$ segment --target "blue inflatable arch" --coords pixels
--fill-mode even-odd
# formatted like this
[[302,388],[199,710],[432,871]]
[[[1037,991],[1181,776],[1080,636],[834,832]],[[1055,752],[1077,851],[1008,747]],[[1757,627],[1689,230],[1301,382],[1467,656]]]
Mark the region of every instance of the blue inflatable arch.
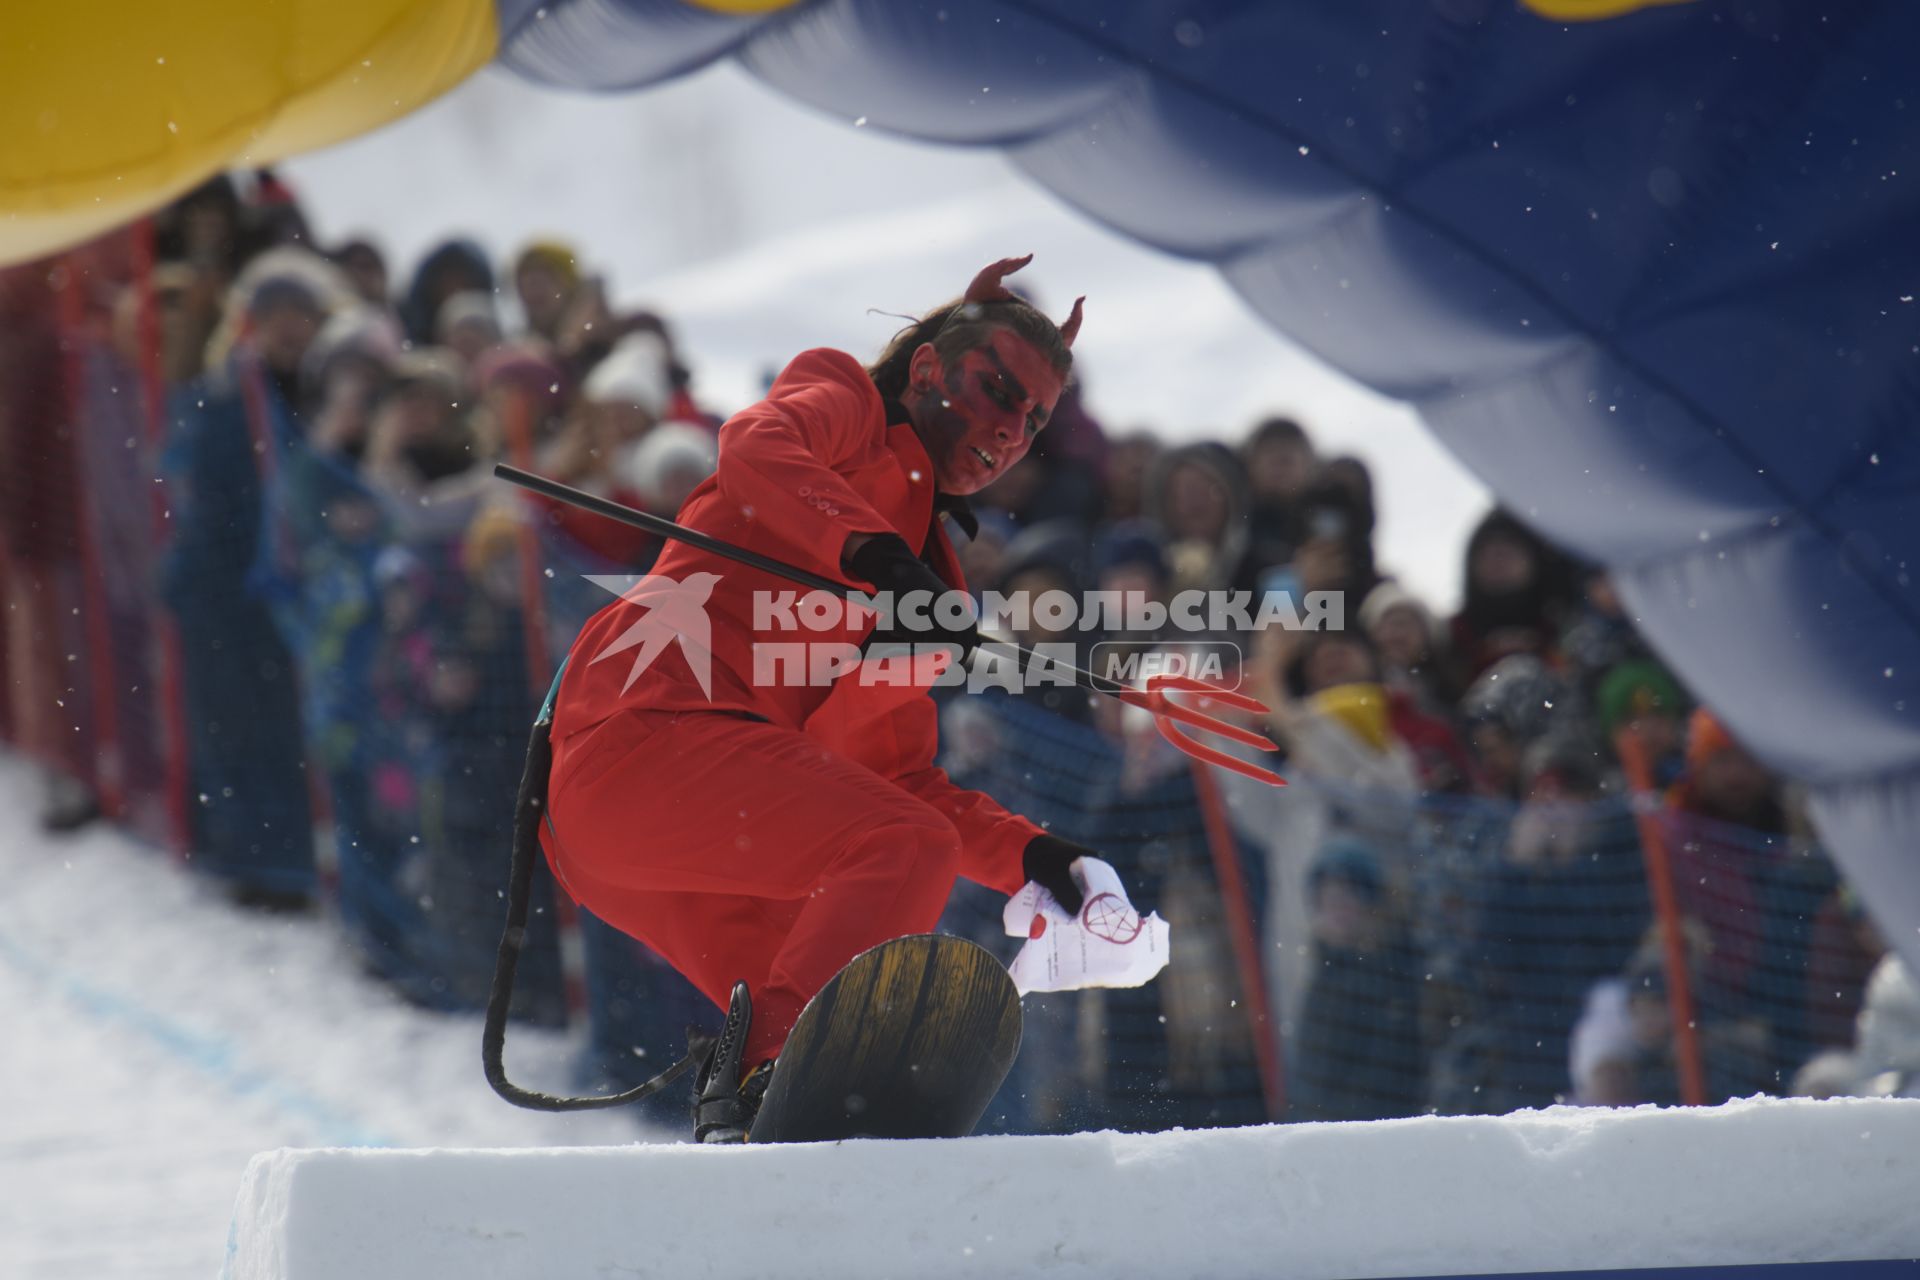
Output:
[[1904,0],[1693,0],[1569,24],[1543,15],[1584,1],[1451,0],[1149,1],[1127,5],[1071,0],[817,0],[746,18],[649,0],[504,0],[499,60],[532,80],[573,89],[636,89],[732,56],[766,83],[831,114],[927,141],[1002,147],[1029,176],[1090,217],[1169,253],[1212,262],[1257,313],[1346,373],[1416,406],[1438,436],[1542,534],[1610,567],[1646,635],[1731,729],[1773,765],[1809,785],[1817,823],[1889,938],[1920,967],[1920,363],[1920,9]]

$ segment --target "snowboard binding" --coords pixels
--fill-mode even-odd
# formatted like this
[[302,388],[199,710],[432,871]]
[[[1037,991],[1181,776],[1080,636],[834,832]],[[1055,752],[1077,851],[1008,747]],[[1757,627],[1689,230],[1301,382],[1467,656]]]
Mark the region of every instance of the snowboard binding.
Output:
[[752,1016],[750,995],[746,982],[735,984],[722,1033],[712,1044],[696,1078],[694,1107],[695,1141],[704,1144],[745,1143],[771,1076],[771,1063],[762,1063],[743,1081],[742,1060]]

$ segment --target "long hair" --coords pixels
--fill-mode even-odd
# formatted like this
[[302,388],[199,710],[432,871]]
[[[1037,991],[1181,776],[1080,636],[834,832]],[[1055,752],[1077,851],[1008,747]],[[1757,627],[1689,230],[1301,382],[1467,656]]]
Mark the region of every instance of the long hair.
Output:
[[932,341],[944,366],[950,367],[956,356],[984,344],[995,328],[1007,328],[1047,358],[1064,383],[1072,368],[1072,354],[1058,326],[1039,310],[1022,300],[977,302],[955,299],[935,309],[896,333],[868,373],[883,398],[899,400],[907,390],[911,357],[921,344]]

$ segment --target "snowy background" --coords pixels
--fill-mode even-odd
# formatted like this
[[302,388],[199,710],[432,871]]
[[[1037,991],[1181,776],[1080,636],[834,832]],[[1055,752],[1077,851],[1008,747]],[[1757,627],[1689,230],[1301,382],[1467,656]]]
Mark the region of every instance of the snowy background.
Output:
[[1464,537],[1492,499],[1428,434],[1409,409],[1367,391],[1268,329],[1207,267],[1167,258],[1100,229],[1030,185],[996,153],[910,144],[794,105],[728,63],[657,89],[632,95],[588,96],[538,89],[498,70],[485,71],[430,107],[375,133],[284,166],[324,242],[364,233],[384,246],[401,284],[427,249],[453,234],[474,237],[500,265],[535,237],[556,236],[576,246],[588,271],[603,273],[614,305],[655,307],[676,324],[704,399],[728,411],[758,398],[766,376],[800,350],[822,344],[873,355],[901,323],[889,314],[921,311],[958,293],[980,265],[1012,253],[1036,254],[1024,277],[1045,309],[1063,316],[1075,293],[1088,294],[1088,316],[1075,358],[1093,410],[1114,434],[1149,425],[1165,438],[1240,440],[1255,420],[1274,411],[1297,415],[1325,453],[1354,452],[1376,475],[1379,561],[1442,610],[1457,604]]

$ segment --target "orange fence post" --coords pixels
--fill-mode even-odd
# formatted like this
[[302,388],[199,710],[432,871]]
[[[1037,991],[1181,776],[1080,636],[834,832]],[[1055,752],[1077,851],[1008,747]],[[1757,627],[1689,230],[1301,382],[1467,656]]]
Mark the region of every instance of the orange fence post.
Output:
[[1674,1029],[1681,1100],[1688,1106],[1704,1105],[1706,1097],[1704,1072],[1692,994],[1688,960],[1680,910],[1665,834],[1652,809],[1657,800],[1650,761],[1638,734],[1626,727],[1615,736],[1615,746],[1631,789],[1635,820],[1642,847],[1648,885],[1662,938],[1669,1002]]
[[1253,1040],[1267,1116],[1273,1120],[1282,1119],[1287,1108],[1284,1070],[1274,1028],[1257,931],[1232,832],[1218,787],[1206,764],[1196,759],[1188,760],[1218,884],[1246,1004],[1246,1017]]

